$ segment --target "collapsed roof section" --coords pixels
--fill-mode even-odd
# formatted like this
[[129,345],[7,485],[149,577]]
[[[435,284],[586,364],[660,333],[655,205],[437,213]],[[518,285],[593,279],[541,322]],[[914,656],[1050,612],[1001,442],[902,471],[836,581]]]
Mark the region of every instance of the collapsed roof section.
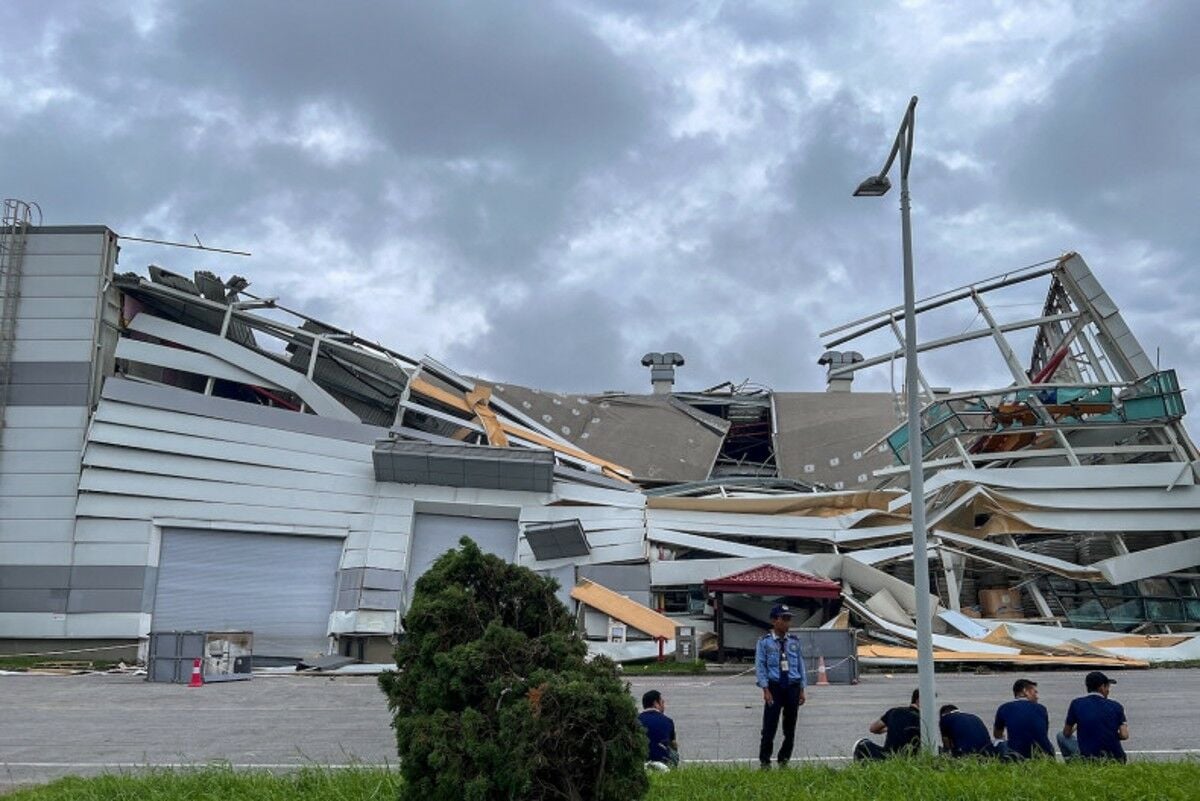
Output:
[[[417,472],[430,483],[447,483],[453,486],[548,488],[551,469],[556,478],[631,489],[631,471],[615,462],[596,456],[492,393],[491,386],[462,376],[430,358],[414,359],[246,291],[249,282],[237,276],[225,282],[208,272],[196,272],[194,280],[151,266],[148,280],[133,274],[119,275],[114,282],[124,295],[123,336],[117,348],[118,370],[128,378],[187,389],[207,395],[386,429],[388,434],[375,457],[378,480],[412,481]],[[544,467],[502,452],[511,448],[542,452],[549,460]]]

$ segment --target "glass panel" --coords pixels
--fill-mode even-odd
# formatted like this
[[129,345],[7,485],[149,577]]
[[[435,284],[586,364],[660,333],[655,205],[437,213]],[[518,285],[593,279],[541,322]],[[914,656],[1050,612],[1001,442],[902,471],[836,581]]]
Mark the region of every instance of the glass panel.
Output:
[[1146,611],[1150,620],[1158,622],[1183,622],[1185,618],[1182,603],[1177,600],[1158,600],[1146,600]]

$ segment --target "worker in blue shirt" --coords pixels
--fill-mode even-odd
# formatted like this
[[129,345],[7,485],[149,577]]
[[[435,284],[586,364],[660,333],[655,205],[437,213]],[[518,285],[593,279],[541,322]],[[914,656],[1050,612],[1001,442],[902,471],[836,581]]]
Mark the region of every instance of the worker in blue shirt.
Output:
[[1063,731],[1057,736],[1058,744],[1065,758],[1077,758],[1108,759],[1125,762],[1127,757],[1120,742],[1129,738],[1129,729],[1123,706],[1109,697],[1111,685],[1117,683],[1098,671],[1092,671],[1085,678],[1085,684],[1088,694],[1073,700],[1069,706]]
[[978,716],[963,711],[953,704],[946,704],[939,709],[939,727],[943,742],[943,752],[954,757],[966,757],[970,756],[985,757],[996,756],[996,751],[986,726]]
[[793,612],[785,605],[776,605],[770,612],[772,629],[758,641],[756,648],[756,684],[761,688],[764,706],[759,755],[760,766],[766,769],[770,766],[776,733],[781,715],[783,720],[783,740],[777,756],[779,767],[787,766],[792,754],[799,706],[805,703],[806,674],[799,638],[789,633]]
[[1048,738],[1049,720],[1047,709],[1039,703],[1038,683],[1021,677],[1013,685],[1013,700],[1001,705],[996,712],[992,734],[997,740],[1006,739],[997,745],[1004,758],[1016,760],[1031,758],[1036,755],[1054,756],[1055,751]]

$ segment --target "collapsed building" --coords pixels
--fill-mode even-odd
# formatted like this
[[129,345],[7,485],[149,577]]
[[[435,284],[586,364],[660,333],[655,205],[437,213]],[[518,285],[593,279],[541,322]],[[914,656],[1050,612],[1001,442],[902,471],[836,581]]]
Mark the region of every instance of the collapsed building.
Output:
[[[797,626],[859,629],[859,657],[884,663],[914,661],[916,592],[932,594],[938,661],[1121,666],[1199,657],[1200,490],[1177,377],[1150,360],[1084,259],[1074,253],[921,301],[918,314],[970,303],[981,325],[917,345],[923,354],[985,343],[1012,380],[952,393],[921,380],[924,408],[917,422],[901,420],[904,405],[894,392],[853,392],[854,375],[900,359],[900,343],[866,356],[851,349],[882,333],[900,338],[901,310],[889,309],[827,333],[822,363],[829,372],[826,392],[784,392],[744,383],[679,392],[680,353],[647,353],[650,393],[561,394],[463,375],[431,358],[407,356],[255,292],[245,279],[198,272],[189,277],[152,265],[144,275],[116,271],[120,239],[107,227],[35,227],[11,204],[0,241],[0,639],[5,650],[134,649],[154,630],[253,631],[256,658],[294,659],[333,651],[386,662],[416,580],[438,556],[468,535],[485,550],[555,578],[597,650],[630,659],[672,649],[679,624],[699,631],[701,649],[729,657],[752,647],[772,604],[783,598],[798,608]],[[931,587],[913,587],[911,507],[924,503],[929,527]],[[1031,292],[1041,311],[1034,317],[998,320],[994,292]],[[923,438],[925,498],[906,493],[908,437]],[[1011,343],[1023,335],[1034,344],[1024,360]]]

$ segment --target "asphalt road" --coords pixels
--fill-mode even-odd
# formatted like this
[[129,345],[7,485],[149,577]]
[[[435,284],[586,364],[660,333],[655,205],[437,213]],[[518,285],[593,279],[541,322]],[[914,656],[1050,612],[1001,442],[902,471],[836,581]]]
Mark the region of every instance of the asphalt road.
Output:
[[[386,704],[372,677],[257,676],[251,681],[208,685],[202,688],[148,683],[136,677],[100,675],[65,677],[0,675],[0,789],[72,774],[88,774],[153,765],[193,765],[222,760],[237,766],[286,769],[304,764],[395,763],[395,750]],[[639,677],[630,688],[637,699],[646,689],[660,689],[667,699],[667,713],[675,719],[684,760],[749,761],[755,759],[762,702],[751,676]],[[1200,758],[1200,725],[1195,706],[1200,700],[1200,670],[1120,671],[1113,697],[1125,705],[1132,733],[1127,746],[1133,759]],[[870,675],[857,686],[814,687],[801,711],[795,760],[845,760],[855,739],[866,735],[866,726],[889,706],[904,703],[916,684],[914,674]],[[951,702],[990,721],[997,705],[1010,697],[1015,673],[989,675],[947,674],[938,676],[939,702]],[[1060,726],[1070,699],[1083,693],[1083,672],[1040,672],[1031,675],[1038,682],[1054,728]]]

